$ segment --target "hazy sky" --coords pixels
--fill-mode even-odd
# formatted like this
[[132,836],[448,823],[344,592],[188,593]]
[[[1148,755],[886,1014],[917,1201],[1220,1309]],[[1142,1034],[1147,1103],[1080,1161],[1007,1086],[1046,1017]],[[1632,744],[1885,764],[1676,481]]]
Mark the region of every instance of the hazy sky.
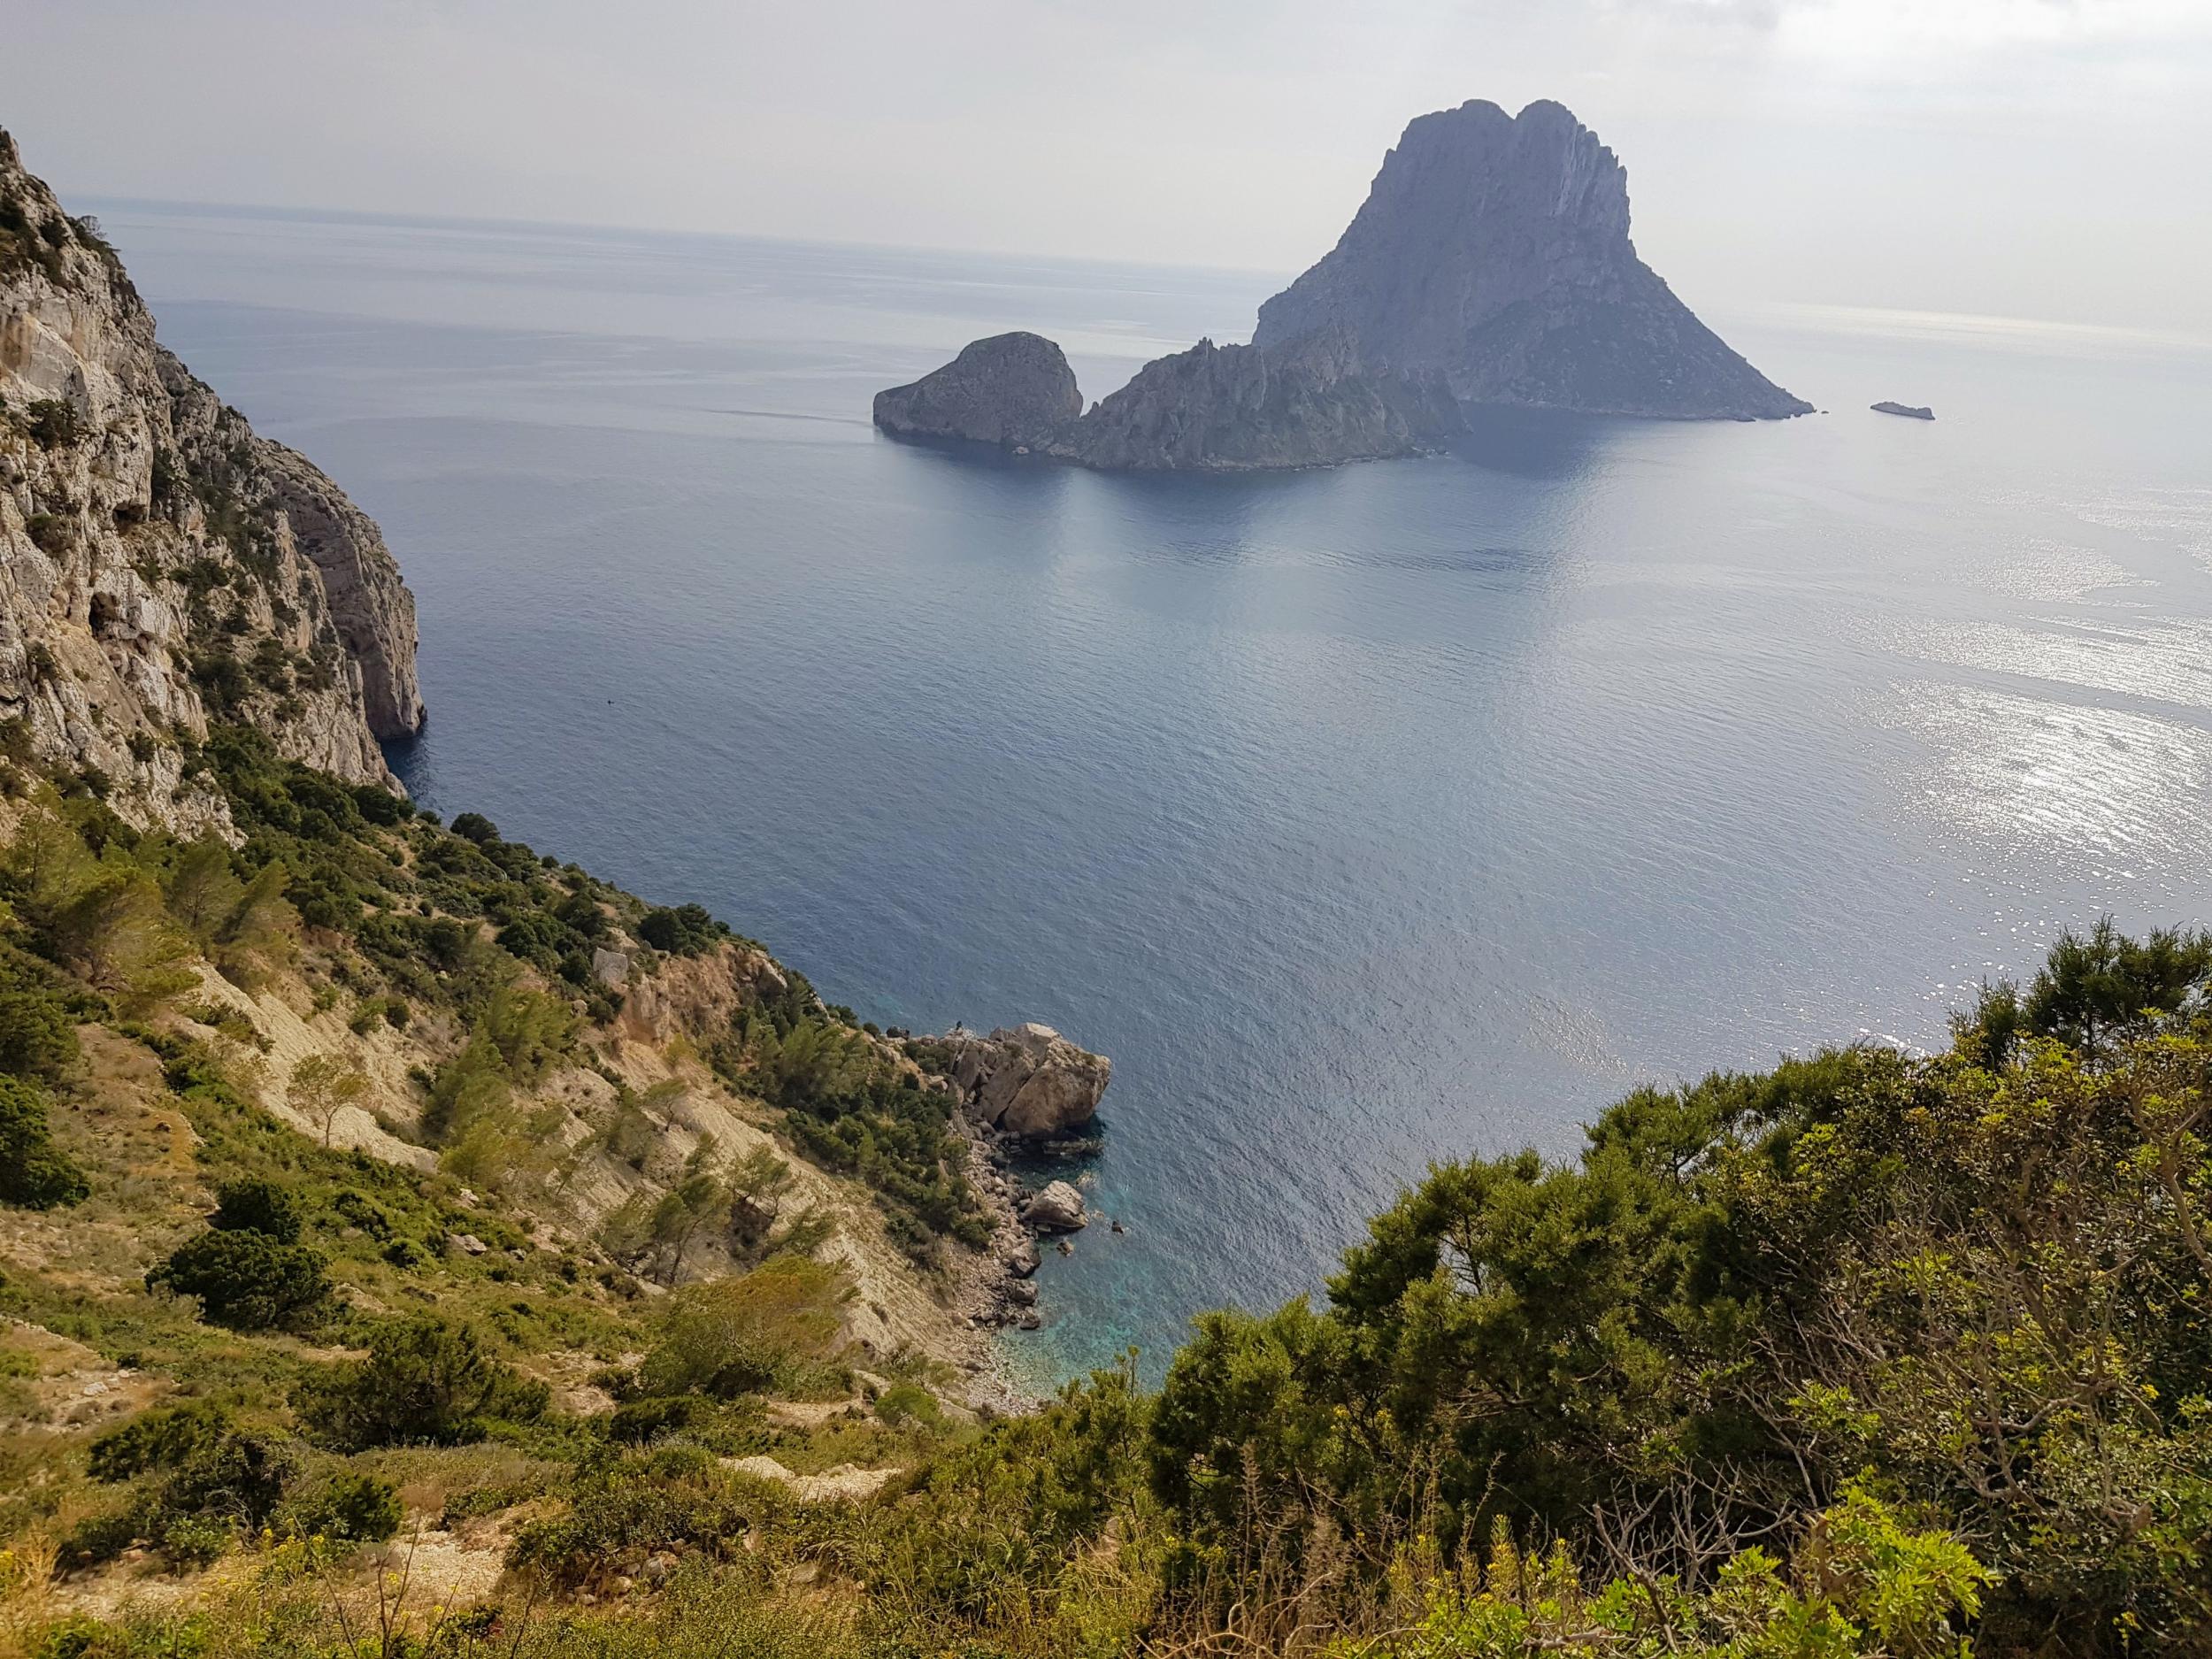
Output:
[[0,0],[0,121],[63,193],[609,223],[1295,271],[1330,245],[1409,116],[1478,96],[1516,108],[1539,96],[1565,101],[1624,158],[1640,251],[1690,299],[1869,304],[2040,318],[2212,336],[2212,0]]

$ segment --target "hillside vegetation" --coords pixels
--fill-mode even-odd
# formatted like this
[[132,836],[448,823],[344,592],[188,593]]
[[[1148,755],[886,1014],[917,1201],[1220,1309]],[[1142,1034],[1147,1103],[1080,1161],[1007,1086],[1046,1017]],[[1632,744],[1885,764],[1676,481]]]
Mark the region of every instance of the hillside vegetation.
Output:
[[1110,1372],[1020,1417],[977,1413],[918,1317],[871,1302],[921,1286],[976,1219],[944,1096],[908,1057],[698,910],[654,910],[465,817],[443,828],[378,787],[340,786],[227,729],[188,758],[243,835],[240,846],[131,830],[81,781],[11,772],[0,1024],[0,1652],[90,1655],[1328,1653],[1417,1656],[2200,1654],[2212,1632],[2212,1223],[2205,1216],[2212,939],[2069,935],[2032,985],[1988,988],[1938,1056],[1857,1046],[1620,1101],[1564,1165],[1526,1154],[1438,1166],[1373,1223],[1318,1302],[1205,1317],[1156,1392]]

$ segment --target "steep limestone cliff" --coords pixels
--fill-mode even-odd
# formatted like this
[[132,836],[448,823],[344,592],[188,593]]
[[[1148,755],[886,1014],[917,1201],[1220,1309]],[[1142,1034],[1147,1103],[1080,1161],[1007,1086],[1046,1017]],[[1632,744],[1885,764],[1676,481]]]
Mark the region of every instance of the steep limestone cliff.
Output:
[[194,826],[222,821],[220,798],[188,773],[187,747],[204,738],[211,719],[249,724],[268,733],[280,752],[352,781],[395,787],[375,740],[416,730],[424,714],[415,675],[414,603],[374,526],[305,458],[258,435],[155,340],[154,323],[112,251],[89,220],[71,220],[44,184],[25,172],[13,141],[0,132],[0,712],[36,760],[95,769],[109,780],[116,809],[138,821]]
[[1513,118],[1493,103],[1473,102],[1416,119],[1385,160],[1366,201],[1333,251],[1261,309],[1254,344],[1273,349],[1319,334],[1342,334],[1370,369],[1440,376],[1462,402],[1673,418],[1778,418],[1808,412],[1810,406],[1774,385],[1700,322],[1633,250],[1625,171],[1611,150],[1559,104],[1540,100]]

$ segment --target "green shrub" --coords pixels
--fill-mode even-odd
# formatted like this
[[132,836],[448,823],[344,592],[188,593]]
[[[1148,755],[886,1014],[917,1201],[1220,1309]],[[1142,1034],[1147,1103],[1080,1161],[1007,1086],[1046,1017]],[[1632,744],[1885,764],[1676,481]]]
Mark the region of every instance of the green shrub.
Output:
[[298,1534],[361,1542],[381,1542],[395,1536],[404,1519],[404,1509],[393,1484],[372,1474],[346,1471],[335,1475],[324,1487],[295,1503],[287,1518],[287,1529]]
[[645,1396],[670,1396],[695,1392],[726,1398],[772,1389],[817,1386],[833,1374],[833,1363],[841,1347],[839,1307],[845,1286],[835,1270],[813,1260],[780,1256],[740,1278],[688,1286],[668,1298],[660,1339],[640,1368],[640,1388]]
[[259,1232],[210,1230],[181,1245],[163,1265],[147,1274],[147,1286],[198,1298],[208,1321],[245,1331],[298,1326],[311,1321],[323,1308],[329,1292],[323,1256],[308,1246],[285,1243]]
[[81,1168],[52,1145],[48,1119],[48,1096],[37,1085],[18,1077],[0,1075],[0,1202],[35,1210],[75,1205],[89,1194],[89,1184]]
[[943,1415],[937,1401],[927,1390],[913,1384],[899,1384],[885,1391],[875,1402],[874,1409],[877,1416],[885,1423],[894,1427],[914,1425],[934,1427],[943,1423]]
[[78,1059],[79,1050],[74,1016],[59,997],[42,988],[0,990],[0,1071],[56,1080]]
[[180,1569],[205,1568],[227,1552],[236,1540],[233,1526],[217,1516],[190,1513],[172,1517],[161,1532],[161,1548],[173,1565]]
[[27,409],[26,429],[33,440],[43,447],[50,449],[78,442],[84,434],[84,422],[75,407],[66,400],[49,398],[31,401]]
[[88,1471],[94,1479],[112,1484],[153,1471],[174,1468],[221,1438],[232,1427],[228,1412],[211,1402],[190,1402],[180,1405],[149,1409],[121,1426],[95,1439],[88,1450]]
[[300,1203],[292,1192],[267,1179],[250,1178],[227,1182],[218,1191],[218,1208],[209,1222],[211,1227],[227,1232],[257,1232],[280,1244],[296,1244],[303,1231],[303,1218]]
[[180,1461],[160,1490],[160,1504],[168,1515],[192,1513],[219,1516],[247,1531],[257,1531],[268,1524],[302,1471],[298,1442],[288,1437],[265,1432],[233,1429],[199,1443]]
[[481,1440],[495,1422],[527,1422],[544,1416],[550,1397],[545,1385],[524,1378],[488,1352],[474,1328],[423,1317],[386,1326],[374,1336],[369,1358],[338,1368],[335,1375],[303,1384],[295,1395],[295,1408],[313,1434],[325,1444],[345,1452],[406,1444],[461,1444]]
[[527,1524],[517,1535],[507,1559],[510,1568],[541,1574],[566,1588],[636,1574],[652,1554],[692,1552],[726,1558],[741,1551],[748,1529],[774,1509],[774,1499],[758,1486],[723,1471],[710,1454],[695,1448],[667,1448],[628,1455],[610,1451],[587,1462],[572,1488],[568,1514]]
[[607,1432],[611,1440],[633,1445],[647,1445],[666,1433],[687,1427],[697,1414],[701,1402],[695,1395],[631,1400],[618,1406],[610,1418]]
[[675,955],[699,955],[730,936],[729,929],[697,903],[687,903],[677,907],[649,910],[637,925],[638,938],[656,949]]

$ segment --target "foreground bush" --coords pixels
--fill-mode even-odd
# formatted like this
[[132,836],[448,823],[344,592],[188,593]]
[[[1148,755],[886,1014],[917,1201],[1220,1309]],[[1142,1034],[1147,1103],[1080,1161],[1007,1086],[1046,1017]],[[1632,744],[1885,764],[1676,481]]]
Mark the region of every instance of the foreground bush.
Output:
[[669,1448],[649,1453],[627,1455],[611,1450],[588,1460],[576,1478],[567,1514],[528,1524],[517,1536],[507,1560],[511,1569],[542,1575],[557,1585],[572,1589],[640,1574],[654,1555],[703,1554],[710,1559],[728,1559],[743,1553],[745,1535],[756,1522],[776,1512],[777,1502],[767,1487],[722,1470],[710,1454],[695,1448]]
[[695,1392],[726,1398],[771,1390],[810,1392],[843,1382],[833,1362],[841,1345],[839,1308],[846,1288],[837,1271],[809,1258],[778,1256],[740,1278],[687,1286],[669,1297],[659,1339],[640,1371],[640,1392],[649,1396],[673,1396]]

